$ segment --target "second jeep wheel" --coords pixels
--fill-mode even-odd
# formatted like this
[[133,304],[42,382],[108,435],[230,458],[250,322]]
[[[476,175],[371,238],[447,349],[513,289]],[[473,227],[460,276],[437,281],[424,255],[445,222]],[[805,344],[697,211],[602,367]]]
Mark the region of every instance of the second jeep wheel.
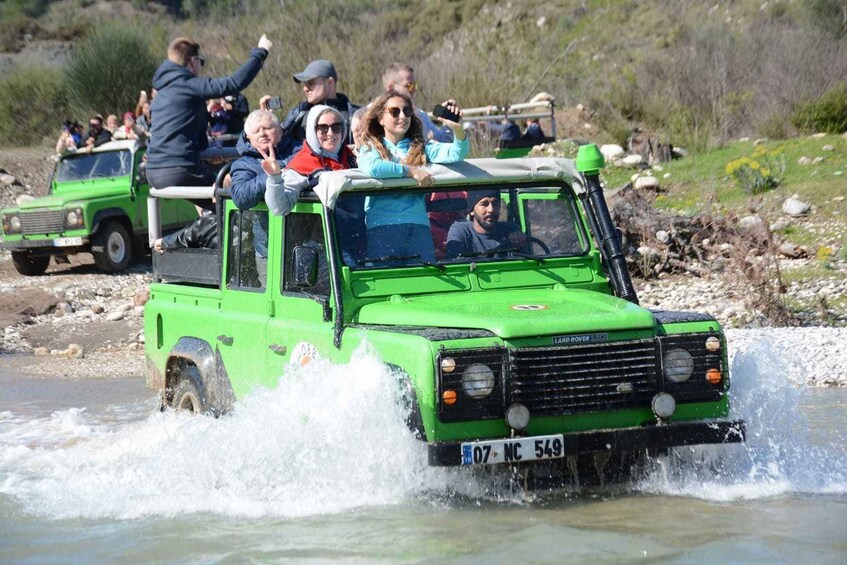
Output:
[[114,221],[109,221],[104,224],[94,236],[92,241],[93,247],[102,249],[92,252],[97,268],[105,272],[113,273],[125,269],[129,264],[131,258],[132,244],[129,235],[123,225]]
[[[173,391],[171,405],[174,410],[202,414],[207,411],[206,402],[192,378],[186,374],[180,376]],[[187,367],[186,373],[192,372],[197,375],[197,369],[193,367]]]
[[27,253],[12,251],[12,257],[15,268],[20,274],[27,276],[39,276],[44,274],[49,264],[50,259],[50,255],[42,256],[34,256]]

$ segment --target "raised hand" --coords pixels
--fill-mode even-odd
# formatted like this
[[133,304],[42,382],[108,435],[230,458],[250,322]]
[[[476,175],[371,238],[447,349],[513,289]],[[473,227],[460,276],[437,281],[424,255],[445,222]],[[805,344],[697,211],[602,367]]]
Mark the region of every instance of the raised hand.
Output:
[[273,146],[271,145],[267,154],[259,147],[256,147],[263,159],[261,166],[264,171],[270,176],[281,174],[281,168],[277,160],[276,160]]
[[273,44],[272,43],[267,37],[264,33],[260,39],[258,43],[258,47],[266,50],[269,51]]

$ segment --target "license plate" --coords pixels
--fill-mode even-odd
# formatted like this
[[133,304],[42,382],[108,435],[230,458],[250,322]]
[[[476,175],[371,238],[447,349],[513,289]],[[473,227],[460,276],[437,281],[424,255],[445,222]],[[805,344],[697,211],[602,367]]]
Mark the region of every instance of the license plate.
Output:
[[563,435],[537,436],[486,441],[461,443],[462,465],[479,465],[505,463],[512,463],[565,457]]
[[82,245],[82,237],[66,237],[62,238],[58,238],[53,240],[53,246],[57,247],[77,246]]

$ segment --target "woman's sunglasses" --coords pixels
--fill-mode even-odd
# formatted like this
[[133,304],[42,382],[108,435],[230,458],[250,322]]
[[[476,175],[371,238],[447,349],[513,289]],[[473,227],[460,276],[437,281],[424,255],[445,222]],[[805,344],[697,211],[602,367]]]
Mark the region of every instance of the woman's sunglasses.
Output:
[[412,113],[412,110],[410,106],[405,106],[401,108],[395,107],[387,107],[386,110],[393,118],[398,118],[401,111],[405,117],[410,117]]
[[316,131],[322,135],[326,135],[331,128],[333,133],[338,134],[342,132],[343,128],[342,124],[338,123],[331,124],[322,124],[316,125]]

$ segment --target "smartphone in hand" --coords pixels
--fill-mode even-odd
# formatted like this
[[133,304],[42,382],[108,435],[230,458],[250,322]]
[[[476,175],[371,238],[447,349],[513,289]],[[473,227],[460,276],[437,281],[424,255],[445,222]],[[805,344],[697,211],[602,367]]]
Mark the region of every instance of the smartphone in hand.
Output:
[[280,96],[273,96],[275,97],[271,97],[268,101],[268,108],[271,110],[278,109],[282,107],[282,100]]
[[454,122],[461,123],[461,116],[452,112],[444,106],[440,105],[436,105],[433,110],[433,116],[435,117]]

